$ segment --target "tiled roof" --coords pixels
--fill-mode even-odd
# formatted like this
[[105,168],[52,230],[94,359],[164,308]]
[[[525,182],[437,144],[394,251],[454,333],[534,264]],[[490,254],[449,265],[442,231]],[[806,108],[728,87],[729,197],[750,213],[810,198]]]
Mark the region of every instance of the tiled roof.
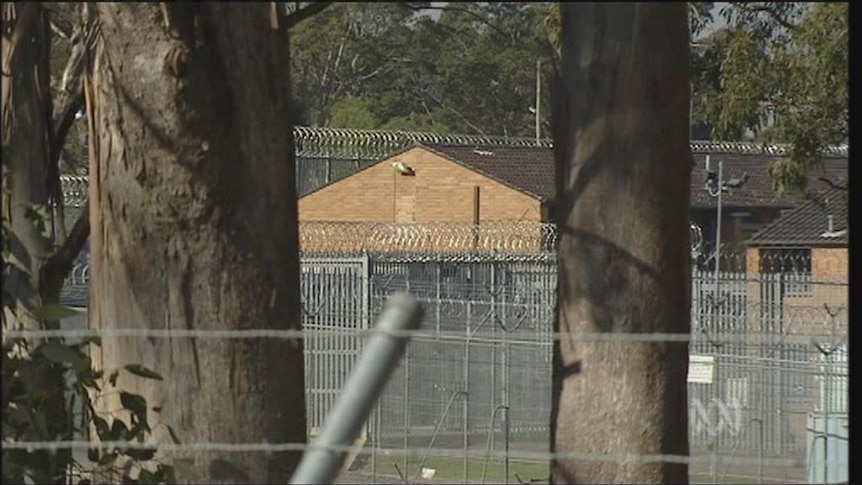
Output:
[[[420,144],[449,159],[523,192],[544,200],[553,199],[555,190],[553,150],[547,147],[434,144]],[[762,153],[718,153],[713,151],[709,155],[712,170],[717,170],[719,160],[723,162],[723,175],[725,180],[748,174],[750,179],[741,187],[722,194],[722,204],[727,207],[764,207],[787,208],[794,207],[803,201],[802,196],[788,192],[779,197],[772,187],[772,181],[767,171],[769,164],[777,158],[773,155]],[[704,190],[706,153],[697,153],[693,155],[696,164],[692,172],[691,207],[714,207],[717,201]],[[822,176],[832,181],[847,178],[847,158],[823,157],[823,168],[816,168],[809,171],[811,189],[816,190],[826,185],[817,179]]]
[[437,144],[423,143],[422,146],[457,163],[505,184],[515,189],[543,200],[553,198],[555,193],[555,172],[552,148],[539,146],[505,146],[449,144]]
[[[748,181],[741,187],[722,194],[722,205],[728,207],[763,207],[786,208],[795,207],[804,201],[803,196],[795,192],[786,192],[780,196],[772,189],[772,180],[767,171],[771,162],[779,159],[775,156],[763,154],[743,154],[733,153],[721,154],[711,153],[710,158],[710,168],[714,171],[718,171],[718,161],[723,163],[723,180],[742,177],[745,172],[749,175]],[[847,177],[848,169],[848,161],[846,157],[822,157],[822,166],[809,169],[809,189],[813,191],[823,190],[829,186],[818,179],[822,177],[834,182]],[[706,154],[694,153],[695,165],[692,172],[692,194],[691,203],[692,207],[715,207],[716,199],[710,196],[703,187],[706,174],[705,170]]]
[[[848,192],[837,188],[830,188],[798,207],[789,211],[754,235],[749,241],[749,245],[754,246],[774,245],[793,246],[846,246],[848,242]],[[829,221],[829,216],[832,216],[832,227],[830,232]]]

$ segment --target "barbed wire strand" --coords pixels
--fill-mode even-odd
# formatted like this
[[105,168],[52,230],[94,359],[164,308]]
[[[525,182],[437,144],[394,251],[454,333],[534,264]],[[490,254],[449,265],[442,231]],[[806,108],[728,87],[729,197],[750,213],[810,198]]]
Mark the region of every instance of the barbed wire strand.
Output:
[[[284,339],[288,340],[303,339],[319,335],[356,336],[365,336],[373,334],[383,334],[388,336],[481,343],[485,341],[534,344],[565,339],[586,342],[630,342],[653,343],[694,342],[701,343],[708,340],[695,334],[669,333],[629,333],[543,332],[534,339],[500,338],[464,335],[463,330],[432,332],[426,330],[408,331],[386,331],[374,328],[314,328],[299,330],[269,330],[265,329],[245,330],[166,329],[124,328],[103,328],[99,329],[9,330],[2,330],[3,339],[95,338],[100,337],[178,338],[213,339]],[[725,337],[725,342],[733,343],[759,344],[759,334],[731,333]],[[813,344],[821,336],[803,335],[785,335],[788,342],[801,342]]]
[[[62,449],[81,450],[114,448],[151,450],[155,449],[166,452],[251,452],[277,453],[321,448],[338,453],[355,453],[365,455],[401,456],[427,453],[431,456],[447,458],[489,458],[531,461],[542,461],[554,459],[563,459],[604,462],[645,463],[653,463],[658,462],[688,464],[709,464],[713,457],[706,455],[642,454],[626,453],[593,453],[564,451],[558,452],[504,451],[479,449],[469,450],[436,448],[430,450],[425,447],[401,448],[386,448],[366,449],[372,447],[356,446],[324,446],[302,443],[230,443],[208,442],[178,444],[168,443],[147,443],[120,441],[96,441],[72,440],[70,441],[3,441],[3,448],[23,450],[45,450],[54,451]],[[736,464],[759,464],[775,466],[796,466],[801,463],[801,459],[764,457],[735,457],[727,459]],[[833,463],[844,464],[848,462],[836,458]]]

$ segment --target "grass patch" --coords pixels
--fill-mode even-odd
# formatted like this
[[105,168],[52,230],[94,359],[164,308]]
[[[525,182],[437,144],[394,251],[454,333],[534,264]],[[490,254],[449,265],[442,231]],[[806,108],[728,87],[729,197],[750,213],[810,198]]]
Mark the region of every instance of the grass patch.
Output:
[[[424,467],[435,471],[433,479],[417,479],[417,483],[432,483],[436,482],[457,483],[463,483],[464,471],[464,459],[458,458],[429,456],[425,462]],[[467,460],[467,482],[478,483],[482,481],[484,467],[484,483],[506,483],[506,464],[501,460],[492,458],[488,460],[485,467],[485,460],[473,458]],[[547,463],[529,462],[510,460],[508,467],[509,483],[516,484],[520,481],[542,480],[537,483],[546,483],[549,476],[549,467]],[[394,457],[390,458],[378,457],[376,470],[378,474],[390,476],[398,474],[399,470],[411,482],[418,476],[422,460],[422,456],[412,456],[409,460],[407,469],[405,470],[403,457]],[[370,461],[353,467],[348,474],[357,473],[367,476],[371,474],[372,468]]]

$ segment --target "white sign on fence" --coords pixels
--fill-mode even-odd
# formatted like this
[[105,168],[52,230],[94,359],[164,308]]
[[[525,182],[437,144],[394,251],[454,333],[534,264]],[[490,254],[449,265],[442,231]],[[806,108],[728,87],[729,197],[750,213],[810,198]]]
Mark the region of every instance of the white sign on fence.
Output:
[[714,356],[706,355],[690,355],[689,367],[687,381],[689,383],[699,383],[712,384],[714,371]]

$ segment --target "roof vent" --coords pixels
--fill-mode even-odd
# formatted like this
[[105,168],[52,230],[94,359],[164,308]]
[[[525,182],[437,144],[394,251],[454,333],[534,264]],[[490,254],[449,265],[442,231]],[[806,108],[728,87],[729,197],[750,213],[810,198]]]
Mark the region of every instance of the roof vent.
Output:
[[820,235],[821,238],[839,238],[847,236],[847,228],[840,231],[834,231],[834,221],[832,215],[827,215],[828,223],[828,230]]
[[473,152],[474,154],[484,156],[492,156],[494,152],[490,151],[477,149],[474,149]]

